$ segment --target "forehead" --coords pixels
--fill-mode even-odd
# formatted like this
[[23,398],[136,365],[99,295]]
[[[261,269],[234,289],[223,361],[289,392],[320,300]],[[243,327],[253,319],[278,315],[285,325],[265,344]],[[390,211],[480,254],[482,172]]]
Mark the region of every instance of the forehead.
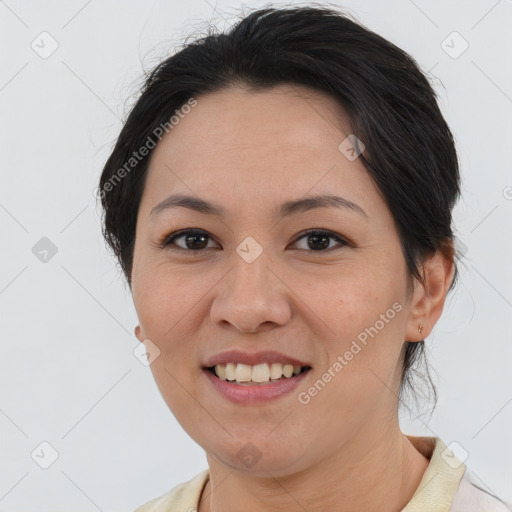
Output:
[[[257,152],[263,145],[267,151],[274,149],[282,150],[285,146],[305,150],[326,148],[339,140],[341,134],[350,134],[350,124],[347,115],[341,105],[333,98],[326,94],[305,87],[285,84],[268,89],[255,91],[235,86],[197,97],[197,104],[190,113],[182,117],[179,122],[165,138],[173,138],[176,150],[200,152],[204,151],[231,152],[241,154],[240,150]],[[159,154],[166,144],[162,144],[155,151]]]
[[164,136],[155,149],[151,158],[141,210],[149,210],[173,191],[227,199],[249,194],[260,206],[274,198],[278,201],[299,197],[309,193],[330,193],[337,191],[354,201],[365,203],[370,199],[379,200],[374,186],[360,159],[350,161],[339,147],[351,132],[349,119],[341,105],[328,95],[308,88],[292,85],[283,85],[255,92],[239,87],[232,87],[197,97],[197,104]]

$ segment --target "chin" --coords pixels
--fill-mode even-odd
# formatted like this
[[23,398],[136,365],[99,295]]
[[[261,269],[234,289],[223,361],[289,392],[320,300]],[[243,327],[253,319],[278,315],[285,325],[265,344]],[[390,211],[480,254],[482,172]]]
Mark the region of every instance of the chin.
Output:
[[[213,457],[223,465],[234,471],[253,476],[266,478],[270,476],[277,477],[286,476],[304,470],[308,465],[304,459],[306,454],[297,452],[299,447],[305,448],[304,443],[288,447],[284,445],[282,438],[272,440],[264,438],[269,434],[265,433],[258,439],[247,437],[247,441],[238,440],[234,442],[231,438],[230,442],[214,447],[210,450],[206,449],[207,454],[213,454]],[[207,455],[208,460],[211,455]]]

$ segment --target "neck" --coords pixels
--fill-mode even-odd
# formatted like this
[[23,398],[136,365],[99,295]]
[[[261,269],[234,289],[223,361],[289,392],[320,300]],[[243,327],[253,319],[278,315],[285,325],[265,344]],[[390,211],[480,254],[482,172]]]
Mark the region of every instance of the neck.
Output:
[[373,438],[360,432],[349,442],[339,447],[328,458],[298,473],[276,478],[272,477],[270,473],[268,478],[254,477],[228,468],[212,457],[208,456],[210,478],[201,496],[198,512],[219,512],[227,510],[243,510],[247,512],[266,510],[278,510],[318,512],[330,509],[342,512],[376,512],[400,510],[405,507],[418,487],[429,462],[410,442],[401,432],[397,421],[391,429],[380,429],[381,436],[374,435],[379,429],[373,430]]

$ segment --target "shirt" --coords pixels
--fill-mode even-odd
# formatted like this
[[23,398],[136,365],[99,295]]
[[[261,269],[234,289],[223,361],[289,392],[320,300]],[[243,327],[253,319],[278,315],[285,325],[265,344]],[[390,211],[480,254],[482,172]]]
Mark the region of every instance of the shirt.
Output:
[[[497,497],[480,487],[475,476],[471,473],[463,462],[455,456],[439,437],[426,437],[406,436],[416,449],[422,453],[430,461],[417,489],[408,503],[400,512],[511,512],[512,508]],[[209,469],[203,471],[190,480],[179,484],[163,495],[150,501],[136,509],[134,512],[196,512],[202,492],[209,478]]]

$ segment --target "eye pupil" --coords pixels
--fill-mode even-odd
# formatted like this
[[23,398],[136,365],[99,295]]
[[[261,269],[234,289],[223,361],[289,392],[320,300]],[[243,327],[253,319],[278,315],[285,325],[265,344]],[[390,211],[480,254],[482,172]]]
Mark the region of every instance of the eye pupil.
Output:
[[[329,245],[329,236],[322,234],[319,235],[317,234],[313,235],[309,235],[308,238],[308,247],[314,250],[319,250],[327,248]],[[320,238],[322,241],[321,247],[315,247],[315,242],[313,242],[313,244],[310,243],[311,239],[318,241]]]
[[[203,234],[193,233],[191,234],[190,234],[185,237],[185,241],[187,248],[192,249],[201,249],[206,247],[207,243],[207,236]],[[199,246],[192,244],[194,246],[190,247],[189,245],[189,241],[200,238],[201,238],[204,243],[200,243]]]

